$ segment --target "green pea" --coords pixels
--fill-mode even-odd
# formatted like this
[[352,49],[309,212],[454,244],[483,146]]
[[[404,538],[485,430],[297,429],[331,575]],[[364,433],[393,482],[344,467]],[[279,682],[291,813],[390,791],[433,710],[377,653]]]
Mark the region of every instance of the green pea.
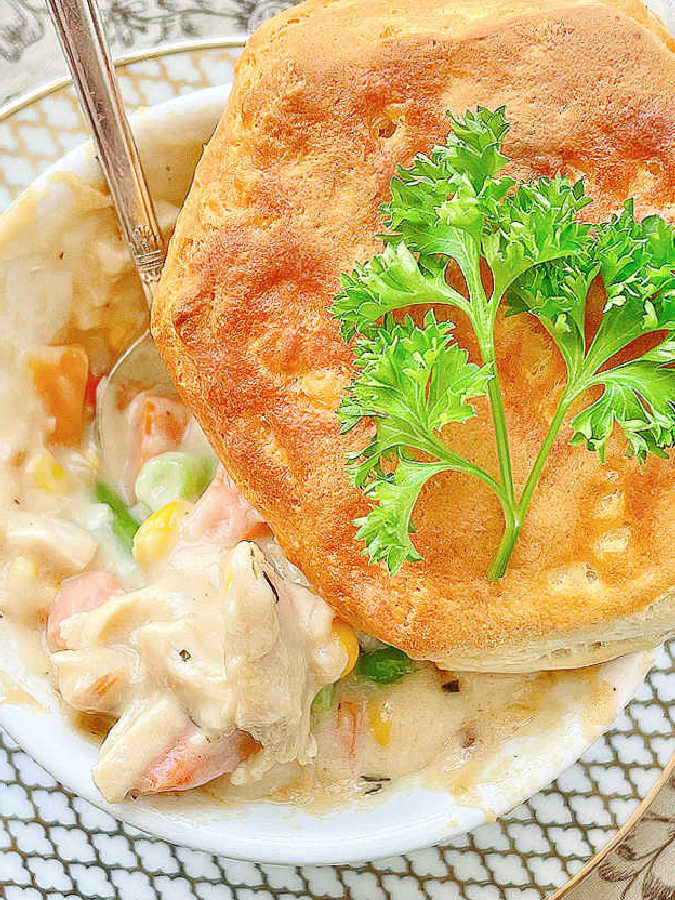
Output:
[[217,464],[215,457],[185,452],[165,452],[149,460],[142,468],[136,480],[135,491],[137,498],[154,512],[163,506],[178,499],[193,501],[200,497],[214,476]]
[[95,497],[97,502],[107,505],[111,510],[113,519],[112,528],[114,533],[126,549],[131,552],[133,548],[134,537],[139,527],[139,523],[132,515],[123,500],[113,489],[101,482],[97,482],[95,489]]
[[311,711],[314,716],[319,716],[331,708],[334,704],[336,691],[335,684],[329,684],[321,688],[315,696],[312,702]]
[[413,668],[413,662],[403,651],[392,647],[387,647],[368,652],[363,652],[359,658],[355,668],[358,675],[383,684],[390,684],[399,680]]

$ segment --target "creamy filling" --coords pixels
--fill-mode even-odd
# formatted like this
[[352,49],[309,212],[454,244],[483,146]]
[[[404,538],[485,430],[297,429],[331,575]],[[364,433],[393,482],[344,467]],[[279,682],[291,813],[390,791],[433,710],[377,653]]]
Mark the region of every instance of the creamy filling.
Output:
[[[422,771],[467,772],[515,732],[537,718],[553,683],[585,697],[604,712],[595,672],[511,676],[443,673],[429,663],[394,660],[384,680],[360,663],[386,648],[340,621],[285,557],[264,524],[222,470],[214,476],[212,454],[193,418],[175,400],[147,385],[132,385],[118,403],[119,459],[102,461],[93,430],[94,382],[144,325],[145,307],[105,193],[64,177],[68,190],[63,206],[69,225],[48,235],[20,220],[1,236],[0,259],[8,273],[4,285],[7,337],[0,339],[0,613],[27,636],[26,645],[44,644],[55,688],[78,726],[95,734],[101,745],[94,776],[103,796],[112,801],[144,793],[183,790],[207,784],[210,795],[233,801],[259,796],[296,803],[337,802],[355,794],[376,795],[397,779]],[[112,484],[128,517],[125,521],[100,494],[99,479],[110,479],[109,470],[118,473]],[[37,233],[29,257],[20,236],[27,226]],[[170,219],[180,197],[162,207]],[[18,317],[17,296],[31,299]],[[0,695],[19,695],[0,684]]]

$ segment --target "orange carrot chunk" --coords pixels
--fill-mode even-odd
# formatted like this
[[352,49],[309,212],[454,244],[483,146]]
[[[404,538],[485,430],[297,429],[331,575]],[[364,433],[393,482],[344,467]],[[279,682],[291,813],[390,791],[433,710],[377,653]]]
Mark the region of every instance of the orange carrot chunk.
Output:
[[350,756],[355,756],[364,734],[365,718],[365,701],[358,702],[342,701],[337,706],[337,733],[338,739],[344,750]]
[[85,392],[85,406],[88,417],[92,418],[96,415],[98,385],[104,377],[104,373],[95,374],[90,372],[88,376]]
[[36,391],[42,400],[47,412],[53,420],[50,432],[50,442],[57,445],[76,446],[81,443],[84,423],[84,404],[88,378],[88,359],[84,348],[78,345],[38,346],[27,352],[26,361],[32,376]]
[[66,649],[66,644],[60,632],[60,625],[73,615],[91,611],[99,607],[113,595],[123,590],[121,584],[114,574],[101,571],[86,571],[63,582],[50,610],[47,625],[47,642],[51,651]]
[[254,752],[260,749],[260,745],[248,733],[238,730],[214,740],[209,741],[195,728],[185,733],[154,762],[140,780],[137,791],[142,794],[189,790],[230,772],[241,762]]
[[187,412],[180,402],[170,398],[159,395],[148,395],[143,398],[138,420],[138,466],[139,470],[148,460],[162,453],[173,450],[179,447],[188,423],[188,416]]

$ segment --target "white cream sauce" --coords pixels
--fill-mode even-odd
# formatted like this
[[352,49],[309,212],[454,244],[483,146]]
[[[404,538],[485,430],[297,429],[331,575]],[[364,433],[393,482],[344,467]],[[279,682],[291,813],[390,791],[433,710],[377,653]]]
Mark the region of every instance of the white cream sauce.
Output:
[[192,723],[210,741],[240,730],[252,736],[262,747],[248,760],[238,764],[231,776],[235,783],[258,777],[277,764],[296,760],[303,766],[316,754],[316,743],[310,731],[310,705],[320,687],[337,679],[345,665],[345,653],[332,636],[333,615],[326,605],[306,588],[281,577],[256,544],[242,541],[229,551],[215,545],[182,543],[146,587],[116,594],[94,610],[73,615],[62,623],[60,633],[68,648],[51,655],[61,695],[73,708],[120,717],[102,746],[94,778],[106,799],[119,800],[135,789],[148,766]]
[[[110,573],[119,585],[97,607],[67,616],[57,625],[61,646],[48,655],[54,684],[79,724],[104,738],[94,776],[103,795],[113,802],[135,792],[185,788],[209,778],[208,795],[233,802],[255,796],[300,803],[329,804],[357,794],[379,794],[394,780],[423,770],[466,791],[483,763],[513,733],[541,720],[542,699],[556,678],[594,701],[604,716],[608,689],[594,671],[526,676],[455,675],[421,662],[395,685],[379,685],[354,674],[340,680],[347,654],[333,632],[333,613],[288,562],[270,536],[255,532],[255,512],[225,484],[232,521],[243,522],[256,540],[240,540],[229,518],[219,523],[201,500],[181,519],[177,544],[158,564],[142,571],[113,535],[110,509],[93,498],[101,460],[89,425],[78,448],[50,448],[67,477],[56,491],[38,485],[34,463],[48,450],[50,422],[19,354],[36,343],[81,343],[95,372],[103,370],[145,323],[145,310],[105,192],[61,175],[69,228],[37,229],[37,200],[28,198],[0,228],[0,300],[6,335],[0,342],[0,607],[6,622],[43,641],[47,616],[63,598],[63,582],[90,572]],[[337,681],[336,697],[326,710],[310,712],[313,698],[321,687]],[[200,430],[190,422],[180,446],[192,450],[203,445]],[[0,696],[15,702],[22,689],[2,678]],[[134,418],[133,407],[120,416],[121,446],[128,447],[126,429]],[[179,201],[174,184],[163,209],[168,224]],[[25,248],[25,233],[35,236],[29,254]]]

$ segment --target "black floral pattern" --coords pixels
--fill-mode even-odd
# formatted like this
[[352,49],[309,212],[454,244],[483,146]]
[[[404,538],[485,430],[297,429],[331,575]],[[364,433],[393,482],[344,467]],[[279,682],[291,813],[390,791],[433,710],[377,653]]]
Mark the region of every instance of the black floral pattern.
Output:
[[616,886],[618,900],[675,900],[675,819],[672,814],[675,807],[675,774],[663,790],[667,796],[659,798],[658,809],[649,809],[633,828],[627,837],[598,867],[598,875],[602,882]]
[[38,41],[45,35],[46,15],[43,5],[36,3],[31,3],[26,0],[0,0],[0,58],[11,63],[18,63],[25,48]]
[[[166,41],[234,33],[250,33],[266,18],[291,5],[295,0],[98,0],[113,51],[122,52],[138,46],[152,46]],[[0,60],[16,65],[28,48],[43,42],[47,54],[59,54],[45,5],[39,0],[0,0]]]
[[266,15],[264,6],[270,6],[269,14],[291,3],[264,4],[248,0],[220,0],[214,3],[209,0],[108,0],[101,5],[111,43],[115,46],[129,48],[140,42],[156,44],[164,41],[214,34],[214,29],[223,33],[227,31],[250,32]]

